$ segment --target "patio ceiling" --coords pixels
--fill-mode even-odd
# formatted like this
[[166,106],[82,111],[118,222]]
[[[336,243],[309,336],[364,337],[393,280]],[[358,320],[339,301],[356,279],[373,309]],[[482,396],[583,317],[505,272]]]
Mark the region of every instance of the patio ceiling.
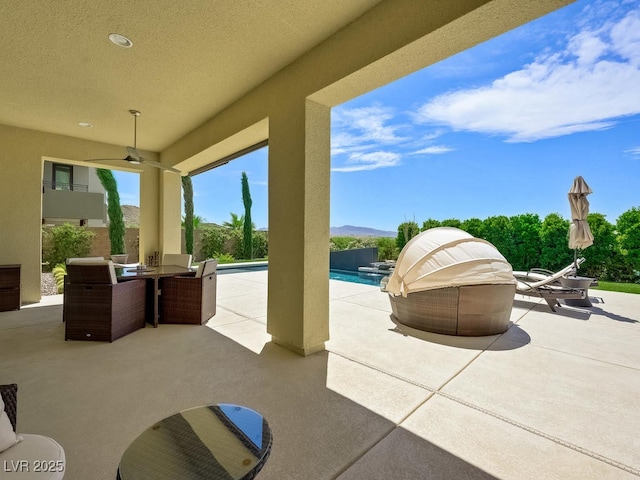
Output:
[[[136,109],[143,113],[138,126],[138,148],[160,152],[297,58],[302,54],[376,5],[381,0],[260,0],[256,1],[212,0],[118,2],[25,0],[18,2],[4,2],[0,7],[0,30],[2,34],[2,61],[0,65],[0,124],[15,126],[119,145],[132,144],[132,120],[127,110]],[[115,46],[108,39],[109,33],[119,33],[131,39],[134,47],[127,49]],[[77,122],[90,122],[91,128],[80,127]]]

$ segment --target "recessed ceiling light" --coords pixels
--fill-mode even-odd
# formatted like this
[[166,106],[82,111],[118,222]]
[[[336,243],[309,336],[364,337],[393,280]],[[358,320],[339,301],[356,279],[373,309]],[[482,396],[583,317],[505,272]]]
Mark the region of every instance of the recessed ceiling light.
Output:
[[109,40],[116,45],[125,48],[129,48],[133,46],[133,42],[128,38],[120,34],[116,33],[112,33],[108,35]]
[[78,122],[78,125],[82,127],[92,127],[92,124],[87,122]]

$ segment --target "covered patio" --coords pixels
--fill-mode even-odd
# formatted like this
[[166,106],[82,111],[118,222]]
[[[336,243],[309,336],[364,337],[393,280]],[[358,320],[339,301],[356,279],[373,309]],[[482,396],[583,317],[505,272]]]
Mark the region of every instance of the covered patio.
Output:
[[[23,304],[40,301],[42,191],[43,161],[116,168],[140,173],[140,260],[153,252],[175,253],[180,250],[181,176],[156,168],[119,161],[87,164],[86,159],[123,158],[131,139],[130,109],[142,111],[137,145],[144,158],[188,174],[269,140],[269,268],[266,316],[267,331],[273,342],[303,356],[322,351],[330,338],[328,265],[329,257],[330,109],[335,106],[568,4],[571,0],[549,0],[525,3],[515,0],[466,0],[447,3],[439,0],[395,0],[246,2],[168,1],[104,4],[87,0],[73,3],[11,2],[0,7],[0,29],[4,35],[0,106],[0,174],[4,182],[0,194],[0,264],[21,264]],[[114,33],[130,36],[134,47],[127,49],[109,43],[107,36]]]
[[563,307],[553,314],[545,304],[516,297],[509,329],[504,334],[485,337],[456,337],[420,332],[392,323],[388,298],[376,287],[333,280],[329,282],[331,339],[323,352],[304,358],[274,343],[267,331],[267,271],[219,275],[218,314],[205,326],[162,325],[157,329],[145,328],[112,343],[64,341],[60,296],[53,296],[19,311],[0,313],[0,378],[19,383],[18,430],[51,436],[64,446],[67,457],[66,480],[113,479],[123,451],[138,434],[160,419],[185,408],[209,403],[239,403],[264,414],[274,434],[273,449],[259,479],[459,479],[568,480],[634,479],[640,477],[640,417],[636,414],[640,388],[640,317],[636,295],[591,290],[593,309]]

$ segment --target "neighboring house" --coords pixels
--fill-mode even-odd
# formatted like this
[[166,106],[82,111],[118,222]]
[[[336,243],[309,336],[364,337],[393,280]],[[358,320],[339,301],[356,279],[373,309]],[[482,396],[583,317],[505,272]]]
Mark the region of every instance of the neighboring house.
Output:
[[105,191],[96,173],[96,168],[44,161],[44,165],[42,197],[42,224],[47,225],[57,225],[65,223],[94,227],[102,227],[106,225],[107,218],[106,216]]

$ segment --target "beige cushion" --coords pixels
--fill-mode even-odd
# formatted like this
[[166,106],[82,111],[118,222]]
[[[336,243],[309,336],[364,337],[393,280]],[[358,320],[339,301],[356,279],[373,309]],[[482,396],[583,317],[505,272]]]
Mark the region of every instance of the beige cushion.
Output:
[[4,402],[0,396],[0,453],[8,449],[16,444],[22,440],[22,437],[16,435],[14,431],[8,416],[5,410],[5,406]]
[[192,254],[164,254],[163,259],[163,265],[172,265],[186,268],[190,268],[192,260]]
[[77,263],[89,263],[99,261],[103,261],[105,257],[71,257],[66,260],[66,264]]
[[[24,440],[0,454],[0,475],[3,480],[59,480],[63,479],[66,467],[65,453],[63,447],[54,440],[46,436],[33,434],[23,434]],[[25,465],[29,467],[29,472],[24,469],[20,471],[20,465]],[[34,471],[37,464],[42,467],[39,472]]]
[[209,275],[215,272],[217,267],[217,263],[218,263],[216,259],[209,259],[204,261],[199,264],[198,269],[195,276],[197,278]]

